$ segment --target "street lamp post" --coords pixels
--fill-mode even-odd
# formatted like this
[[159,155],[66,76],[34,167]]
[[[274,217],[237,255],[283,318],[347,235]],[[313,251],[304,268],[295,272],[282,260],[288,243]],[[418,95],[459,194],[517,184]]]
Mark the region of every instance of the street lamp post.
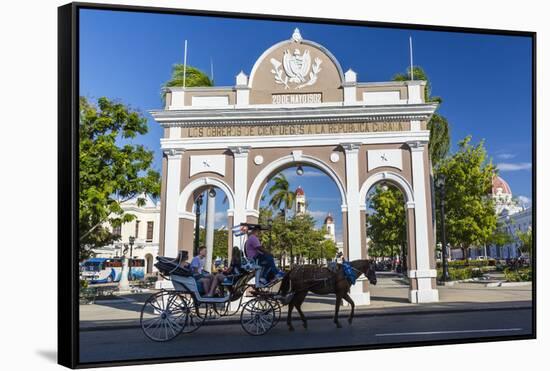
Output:
[[510,238],[510,242],[506,245],[507,257],[509,259],[511,259],[511,253],[510,246],[513,242],[515,245],[515,241],[513,241],[514,234],[513,233],[511,225],[511,219],[509,215],[506,215],[505,220],[506,220],[506,224]]
[[200,213],[201,215],[200,209],[202,204],[203,198],[203,194],[201,193],[197,198],[195,202],[195,212],[196,216],[195,227],[194,250],[194,256],[198,255],[199,245],[200,222]]
[[130,252],[129,263],[129,272],[128,274],[131,279],[132,276],[132,272],[133,254],[133,247],[135,239],[135,237],[134,236],[130,236],[129,239]]
[[440,176],[437,181],[437,186],[439,190],[440,194],[440,203],[441,225],[441,233],[442,255],[442,274],[441,281],[445,282],[449,280],[448,266],[447,255],[447,246],[445,228],[445,180],[443,176]]
[[270,218],[266,221],[268,221],[269,231],[269,248],[271,251],[272,247],[272,222],[273,222],[272,218]]

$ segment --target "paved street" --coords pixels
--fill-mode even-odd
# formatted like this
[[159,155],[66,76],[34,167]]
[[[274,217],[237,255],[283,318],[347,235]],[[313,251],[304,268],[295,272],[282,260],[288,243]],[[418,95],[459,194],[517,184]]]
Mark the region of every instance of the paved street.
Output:
[[82,363],[105,360],[192,356],[225,353],[264,351],[268,350],[303,349],[328,346],[397,343],[423,340],[458,339],[527,334],[531,333],[531,286],[505,287],[487,287],[487,282],[473,282],[461,283],[451,286],[439,286],[440,302],[428,304],[410,304],[407,299],[408,287],[398,276],[390,274],[379,274],[379,285],[371,287],[371,304],[367,306],[358,306],[354,323],[350,327],[345,319],[350,307],[343,307],[340,314],[343,329],[336,329],[330,318],[334,310],[334,297],[310,295],[303,306],[309,321],[309,328],[304,330],[295,312],[294,325],[297,331],[289,333],[285,324],[286,308],[283,309],[281,322],[266,335],[258,337],[247,335],[240,326],[238,317],[223,318],[210,321],[193,334],[180,336],[167,343],[155,343],[144,336],[139,325],[139,315],[144,301],[151,293],[136,294],[107,300],[99,300],[93,305],[80,305],[81,323],[80,344]]
[[[378,278],[378,285],[370,287],[371,299],[371,304],[362,308],[358,306],[358,311],[366,310],[370,313],[387,310],[416,311],[426,309],[438,309],[463,308],[505,307],[530,305],[532,285],[515,287],[486,287],[488,281],[462,283],[451,286],[438,286],[440,302],[428,305],[410,304],[408,298],[408,287],[396,274],[379,273]],[[140,313],[144,302],[152,293],[143,293],[119,297],[113,297],[113,300],[98,300],[93,305],[80,305],[80,329],[86,329],[126,325],[138,326]],[[334,296],[317,296],[309,294],[303,306],[304,311],[311,312],[333,312],[335,300]],[[343,311],[348,310],[344,306]]]
[[309,327],[306,331],[297,320],[294,323],[296,330],[289,333],[283,320],[265,336],[256,337],[247,335],[238,323],[231,323],[223,325],[206,324],[195,333],[187,335],[181,335],[167,343],[156,343],[145,337],[140,328],[135,328],[106,331],[83,331],[80,335],[81,362],[86,362],[159,357],[175,357],[204,355],[220,353],[253,352],[270,350],[303,349],[341,345],[345,346],[396,343],[424,340],[480,338],[501,335],[516,335],[529,334],[531,330],[531,309],[516,309],[514,310],[490,310],[435,314],[427,313],[362,316],[357,317],[351,327],[345,320],[341,321],[344,328],[336,329],[330,318],[309,321]]

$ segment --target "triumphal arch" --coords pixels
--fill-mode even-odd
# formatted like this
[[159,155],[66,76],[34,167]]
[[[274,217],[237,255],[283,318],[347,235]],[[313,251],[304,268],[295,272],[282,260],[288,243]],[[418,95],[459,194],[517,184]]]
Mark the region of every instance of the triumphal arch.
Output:
[[[228,203],[228,226],[258,221],[260,198],[269,179],[285,168],[298,165],[313,166],[328,175],[337,185],[341,201],[344,253],[348,260],[366,258],[368,254],[366,239],[366,200],[369,189],[379,182],[390,182],[402,191],[406,204],[407,216],[409,299],[414,303],[437,301],[434,230],[432,207],[431,168],[428,150],[429,132],[426,125],[437,106],[424,100],[425,81],[358,82],[356,73],[351,68],[344,72],[338,60],[322,45],[302,38],[297,28],[290,38],[271,46],[258,58],[249,74],[242,71],[237,75],[234,86],[167,88],[165,109],[150,112],[165,131],[160,143],[164,154],[162,172],[160,254],[175,256],[178,250],[192,251],[195,216],[193,210],[195,197],[209,187],[219,187],[226,194]],[[364,280],[354,284],[351,294],[357,304],[367,304],[370,300],[368,282]]]

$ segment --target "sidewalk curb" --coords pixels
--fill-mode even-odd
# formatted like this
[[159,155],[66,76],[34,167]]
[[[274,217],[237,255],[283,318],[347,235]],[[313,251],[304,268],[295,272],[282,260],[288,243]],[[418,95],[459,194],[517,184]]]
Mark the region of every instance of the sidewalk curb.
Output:
[[[450,313],[462,313],[476,311],[496,311],[519,310],[532,309],[532,305],[510,305],[506,306],[490,306],[454,308],[426,308],[418,307],[412,310],[408,308],[404,309],[400,308],[395,308],[375,309],[368,311],[356,311],[354,317],[378,317],[415,314],[422,315]],[[141,327],[138,320],[122,320],[130,323],[124,324],[91,326],[80,327],[80,332],[89,332],[114,330],[135,329]],[[203,326],[214,326],[234,324],[240,324],[239,314],[228,318],[220,318],[209,320],[207,319]],[[328,319],[333,318],[335,312],[331,311],[314,311],[306,313],[308,320]],[[341,309],[340,314],[348,314],[349,310]],[[281,314],[280,321],[284,321],[284,308]],[[293,315],[292,320],[300,320],[299,316]]]
[[499,282],[491,283],[487,284],[486,287],[519,287],[528,286],[532,284],[532,282],[531,281],[519,282],[497,281]]

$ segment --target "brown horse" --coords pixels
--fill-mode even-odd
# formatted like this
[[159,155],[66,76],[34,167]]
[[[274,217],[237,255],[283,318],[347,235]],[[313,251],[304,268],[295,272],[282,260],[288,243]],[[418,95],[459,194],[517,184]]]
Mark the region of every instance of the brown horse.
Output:
[[[338,328],[341,328],[338,318],[339,309],[343,299],[347,301],[351,306],[351,311],[348,321],[351,325],[353,318],[355,305],[349,294],[351,283],[346,279],[342,265],[338,264],[335,271],[330,270],[326,267],[322,267],[313,265],[306,265],[296,266],[284,276],[279,292],[280,297],[285,297],[290,298],[287,319],[287,324],[290,331],[294,330],[291,321],[292,312],[295,306],[302,320],[304,328],[307,328],[307,321],[301,309],[301,306],[309,292],[321,295],[336,294],[336,300],[334,322]],[[375,272],[375,263],[371,260],[357,260],[350,262],[356,279],[363,273],[372,285],[376,285],[377,280]]]

